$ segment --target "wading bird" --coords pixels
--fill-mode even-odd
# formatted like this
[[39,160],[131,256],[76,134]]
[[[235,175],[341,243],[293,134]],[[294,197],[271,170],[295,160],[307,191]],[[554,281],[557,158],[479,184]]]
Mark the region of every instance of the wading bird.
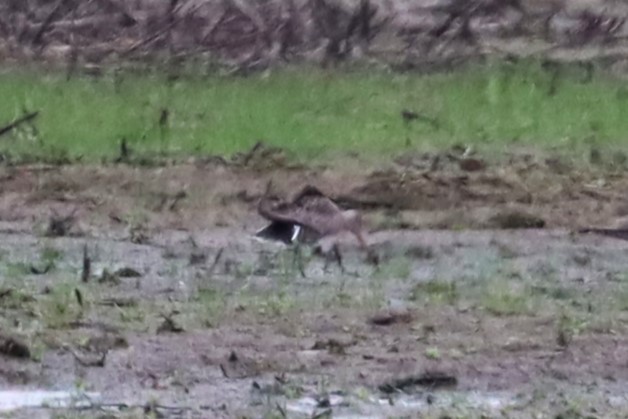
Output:
[[[288,202],[266,195],[262,198],[258,206],[258,213],[272,223],[257,232],[256,236],[262,238],[276,240],[295,245],[295,261],[298,261],[301,275],[305,277],[302,265],[299,244],[319,243],[321,251],[327,256],[328,249],[324,249],[321,240],[328,237],[332,237],[344,232],[350,232],[356,237],[361,248],[367,252],[369,261],[376,262],[376,258],[369,250],[363,233],[362,220],[359,212],[352,210],[342,210],[328,197],[315,187],[307,185],[298,193],[292,201]],[[344,271],[341,255],[337,243],[333,240],[331,251],[340,268]],[[325,269],[328,264],[328,259],[326,259]]]

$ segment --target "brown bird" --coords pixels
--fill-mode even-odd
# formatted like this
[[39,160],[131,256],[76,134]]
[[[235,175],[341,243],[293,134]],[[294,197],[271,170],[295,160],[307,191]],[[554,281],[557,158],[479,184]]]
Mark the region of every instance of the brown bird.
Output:
[[[356,237],[361,248],[367,252],[370,260],[376,260],[369,251],[364,236],[361,216],[357,210],[342,210],[328,197],[315,187],[307,184],[290,203],[274,197],[263,196],[258,206],[258,211],[260,215],[271,221],[271,224],[257,232],[256,236],[264,238],[278,240],[287,244],[296,243],[295,252],[298,252],[298,243],[315,243],[324,238],[334,236],[343,232],[350,232]],[[337,243],[334,242],[331,249],[340,267],[344,271],[342,260]]]

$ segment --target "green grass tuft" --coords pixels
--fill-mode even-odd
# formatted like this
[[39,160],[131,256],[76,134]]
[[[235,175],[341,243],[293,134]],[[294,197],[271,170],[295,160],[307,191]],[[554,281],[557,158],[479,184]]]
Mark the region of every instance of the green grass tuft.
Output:
[[486,285],[481,301],[481,306],[488,312],[498,316],[522,315],[533,314],[536,302],[528,287],[494,280]]
[[425,298],[430,301],[451,304],[455,303],[458,298],[458,291],[455,282],[433,279],[427,282],[423,282],[416,285],[412,292],[412,300],[419,301]]
[[[406,149],[407,145],[427,149],[461,143],[500,150],[516,143],[587,152],[592,147],[621,145],[628,130],[628,91],[623,82],[599,74],[587,82],[577,70],[566,72],[552,88],[552,74],[535,61],[516,64],[498,63],[470,66],[442,74],[395,74],[378,71],[330,71],[306,69],[288,69],[246,78],[209,76],[184,77],[173,83],[166,82],[165,75],[124,75],[120,84],[113,75],[65,79],[65,75],[31,70],[6,70],[0,74],[0,124],[10,121],[27,111],[42,111],[33,128],[26,124],[15,130],[1,144],[2,149],[16,159],[35,158],[58,160],[80,156],[89,161],[116,157],[120,138],[125,137],[132,149],[141,152],[163,152],[177,156],[196,154],[229,154],[249,148],[259,139],[280,147],[302,158],[322,158],[357,150],[365,157],[388,156]],[[403,121],[399,113],[404,109],[412,110],[437,122]],[[169,110],[166,126],[160,126],[159,120],[163,109]]]

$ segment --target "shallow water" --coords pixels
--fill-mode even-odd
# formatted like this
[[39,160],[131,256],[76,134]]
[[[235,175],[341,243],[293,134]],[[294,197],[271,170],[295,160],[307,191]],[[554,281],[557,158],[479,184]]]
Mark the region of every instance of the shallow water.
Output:
[[[395,395],[390,398],[382,398],[380,394],[371,394],[367,396],[357,397],[353,395],[342,396],[333,394],[329,396],[329,407],[334,411],[334,418],[348,419],[357,418],[378,418],[409,414],[425,413],[428,409],[437,408],[456,408],[471,409],[486,412],[497,412],[502,409],[515,406],[521,401],[510,392],[470,392],[445,391],[436,393],[427,392],[418,394],[409,394]],[[310,417],[325,410],[315,398],[308,396],[286,403],[286,411],[292,414],[302,415]]]
[[100,402],[100,394],[96,393],[86,393],[67,391],[26,390],[14,391],[0,391],[0,411],[6,412],[26,408],[67,408],[71,407],[80,408],[88,408]]

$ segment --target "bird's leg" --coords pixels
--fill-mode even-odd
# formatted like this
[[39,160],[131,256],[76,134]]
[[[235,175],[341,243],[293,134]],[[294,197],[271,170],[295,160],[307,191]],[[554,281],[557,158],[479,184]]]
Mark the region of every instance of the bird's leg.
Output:
[[366,250],[368,247],[366,243],[366,241],[361,231],[357,231],[353,233],[356,237],[359,243],[360,247],[364,250]]
[[377,266],[379,265],[379,259],[376,253],[369,249],[365,239],[361,231],[358,231],[354,233],[360,245],[361,249],[365,251],[367,255],[367,261]]
[[338,264],[340,268],[342,273],[344,273],[344,267],[342,261],[342,257],[340,253],[338,245],[335,243],[329,251],[324,253],[324,257],[325,261],[323,268],[324,273],[329,273],[329,265],[332,258]]
[[306,276],[304,270],[303,262],[303,258],[300,245],[297,242],[294,246],[293,252],[293,268],[296,266],[299,271],[300,275],[301,273],[302,278],[306,278]]
[[334,243],[333,247],[332,248],[333,255],[340,268],[341,271],[344,275],[345,271],[344,266],[343,267],[342,257],[337,243]]
[[325,262],[323,268],[323,272],[325,273],[329,273],[329,269],[328,269],[330,261],[330,258],[328,253],[324,253],[324,258]]

